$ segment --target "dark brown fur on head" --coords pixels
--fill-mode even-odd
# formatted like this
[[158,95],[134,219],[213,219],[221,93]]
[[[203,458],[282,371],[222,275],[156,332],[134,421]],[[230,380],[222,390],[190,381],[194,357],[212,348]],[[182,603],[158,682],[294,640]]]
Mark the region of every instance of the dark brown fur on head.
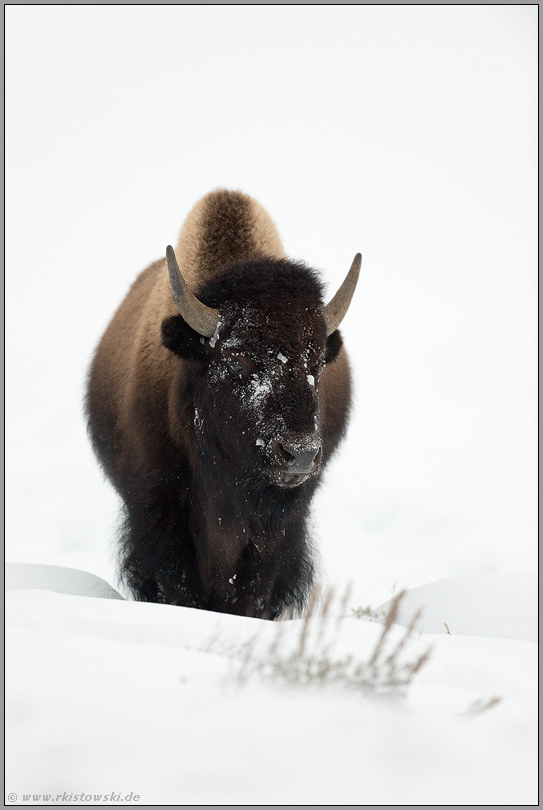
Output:
[[180,315],[167,318],[162,325],[162,340],[164,345],[180,357],[199,363],[194,399],[200,436],[212,428],[224,436],[233,427],[233,435],[223,442],[225,459],[229,454],[239,477],[251,482],[251,487],[287,484],[298,484],[300,477],[289,475],[286,482],[284,472],[287,467],[284,448],[314,446],[320,463],[314,465],[310,475],[315,478],[322,468],[322,439],[318,390],[320,376],[326,364],[334,360],[342,345],[338,329],[328,339],[322,314],[322,285],[314,271],[301,264],[285,260],[261,259],[228,267],[198,292],[200,300],[221,312],[218,335],[205,340],[190,328]]

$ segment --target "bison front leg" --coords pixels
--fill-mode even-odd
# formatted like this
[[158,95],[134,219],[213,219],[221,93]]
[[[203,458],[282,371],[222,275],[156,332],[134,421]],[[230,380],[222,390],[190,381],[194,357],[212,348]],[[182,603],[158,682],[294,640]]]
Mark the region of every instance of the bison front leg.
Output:
[[191,537],[182,502],[166,489],[155,488],[144,494],[140,492],[137,501],[133,498],[124,506],[124,518],[121,530],[121,577],[137,600],[204,608],[206,604],[206,598],[199,575]]
[[282,542],[272,549],[263,548],[262,543],[250,541],[244,549],[238,563],[234,582],[235,590],[235,599],[232,603],[234,609],[229,611],[242,615],[271,620],[279,618],[285,611],[302,612],[308,600],[314,578],[314,567],[308,547],[305,542],[300,542],[299,536],[286,532],[281,537]]

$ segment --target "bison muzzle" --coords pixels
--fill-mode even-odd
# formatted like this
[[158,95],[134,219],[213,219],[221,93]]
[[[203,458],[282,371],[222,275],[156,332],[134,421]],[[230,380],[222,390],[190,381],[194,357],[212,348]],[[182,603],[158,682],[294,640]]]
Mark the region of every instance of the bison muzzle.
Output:
[[136,599],[273,619],[288,611],[303,611],[313,584],[316,566],[306,524],[311,500],[324,468],[345,433],[351,400],[350,369],[338,327],[350,304],[360,269],[359,253],[337,294],[325,305],[322,284],[315,270],[287,259],[273,221],[257,202],[243,193],[218,190],[198,201],[183,226],[176,251],[168,246],[165,259],[154,263],[137,277],[98,345],[89,372],[86,405],[90,438],[101,465],[124,502],[119,554],[121,576]]

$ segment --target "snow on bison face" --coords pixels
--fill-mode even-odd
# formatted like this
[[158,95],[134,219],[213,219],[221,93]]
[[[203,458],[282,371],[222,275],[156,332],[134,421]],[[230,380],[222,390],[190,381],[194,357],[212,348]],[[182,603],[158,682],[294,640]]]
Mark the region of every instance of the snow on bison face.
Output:
[[[192,361],[194,422],[197,447],[208,463],[227,461],[236,480],[255,483],[264,481],[283,488],[295,488],[315,476],[322,470],[322,448],[319,379],[327,364],[334,361],[343,343],[335,324],[338,314],[330,323],[322,297],[322,286],[315,272],[301,264],[283,260],[261,259],[228,267],[228,272],[209,283],[189,302],[195,309],[165,320],[162,326],[163,345],[185,359]],[[186,303],[187,289],[182,284],[182,304]]]
[[217,352],[209,363],[209,396],[223,408],[223,417],[235,415],[234,421],[240,429],[235,444],[248,444],[252,450],[253,465],[277,485],[283,487],[298,486],[319,472],[322,455],[319,392],[319,379],[326,363],[326,335],[324,322],[319,311],[305,312],[303,321],[297,317],[292,324],[282,324],[279,312],[262,312],[247,306],[240,312],[232,312],[231,326],[225,323],[216,343]]

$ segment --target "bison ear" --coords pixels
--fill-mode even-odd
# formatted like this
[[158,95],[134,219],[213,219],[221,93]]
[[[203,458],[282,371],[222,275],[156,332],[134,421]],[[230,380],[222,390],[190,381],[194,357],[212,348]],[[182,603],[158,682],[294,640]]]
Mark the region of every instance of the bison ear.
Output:
[[181,315],[177,315],[167,318],[162,322],[161,329],[162,344],[176,355],[185,359],[194,360],[202,362],[208,362],[210,358],[208,346],[208,341],[190,327]]
[[329,335],[326,341],[325,352],[325,364],[329,364],[335,360],[343,344],[342,336],[338,328]]

